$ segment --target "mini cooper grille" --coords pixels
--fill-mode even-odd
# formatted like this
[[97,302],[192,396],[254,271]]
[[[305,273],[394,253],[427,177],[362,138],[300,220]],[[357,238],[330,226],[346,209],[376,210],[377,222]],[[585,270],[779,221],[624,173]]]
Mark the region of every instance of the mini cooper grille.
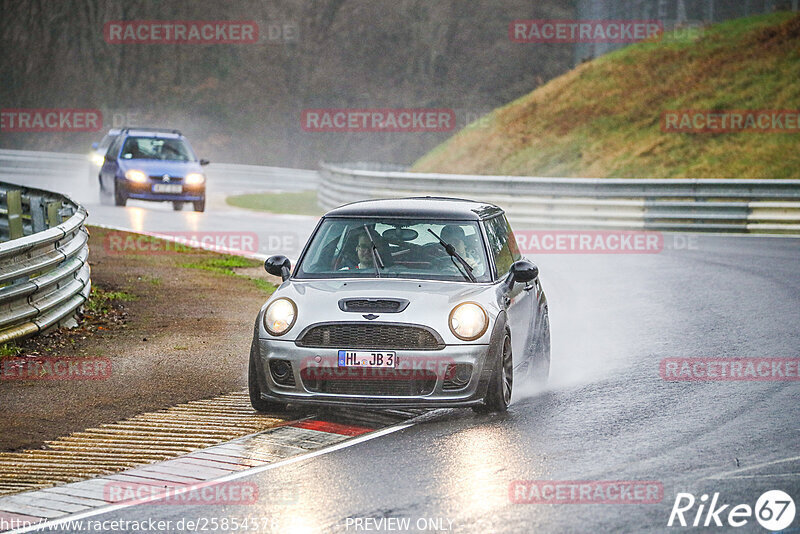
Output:
[[341,310],[346,312],[367,313],[398,313],[402,311],[409,305],[409,301],[405,299],[367,299],[343,299],[338,303]]
[[378,349],[389,350],[396,349],[419,350],[435,350],[443,348],[444,344],[435,332],[424,327],[419,326],[384,323],[365,323],[334,323],[317,325],[310,328],[297,339],[296,344],[303,347],[349,349]]
[[340,369],[311,368],[301,371],[301,376],[304,386],[311,392],[319,393],[350,395],[391,396],[416,396],[427,395],[433,392],[436,382],[436,373],[429,371],[416,371],[411,376],[405,375],[395,375],[385,370],[377,371],[377,376],[367,373],[357,376],[342,374]]

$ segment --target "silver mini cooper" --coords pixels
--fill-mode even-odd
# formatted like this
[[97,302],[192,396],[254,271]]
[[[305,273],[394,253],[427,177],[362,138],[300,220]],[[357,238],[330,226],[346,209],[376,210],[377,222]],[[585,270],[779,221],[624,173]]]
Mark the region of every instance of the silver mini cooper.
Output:
[[279,412],[288,402],[367,407],[472,407],[477,411],[506,411],[515,381],[529,379],[542,383],[548,378],[550,362],[550,332],[547,303],[535,264],[522,258],[504,212],[494,205],[464,200],[428,197],[357,202],[333,210],[322,217],[293,270],[285,256],[271,256],[265,263],[266,270],[284,280],[257,315],[250,355],[248,379],[251,403],[257,411]]

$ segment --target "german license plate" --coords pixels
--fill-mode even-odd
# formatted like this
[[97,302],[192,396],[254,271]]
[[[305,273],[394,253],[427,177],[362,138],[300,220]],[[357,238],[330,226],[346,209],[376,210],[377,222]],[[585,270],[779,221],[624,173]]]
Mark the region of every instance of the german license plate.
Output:
[[152,184],[152,191],[155,193],[182,193],[182,184]]
[[338,367],[356,367],[379,368],[394,368],[396,365],[396,353],[391,351],[360,351],[338,350]]

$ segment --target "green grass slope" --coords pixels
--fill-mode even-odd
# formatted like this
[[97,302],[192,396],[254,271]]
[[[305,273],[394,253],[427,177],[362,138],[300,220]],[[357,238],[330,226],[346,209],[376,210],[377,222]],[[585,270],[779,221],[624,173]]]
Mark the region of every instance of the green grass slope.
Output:
[[690,37],[665,36],[660,41],[636,44],[589,62],[499,109],[461,131],[418,161],[412,170],[424,172],[591,177],[800,178],[800,134],[752,132],[724,133],[682,133],[662,132],[661,112],[673,110],[757,110],[800,109],[800,14],[778,13],[770,15],[734,20],[700,30]]

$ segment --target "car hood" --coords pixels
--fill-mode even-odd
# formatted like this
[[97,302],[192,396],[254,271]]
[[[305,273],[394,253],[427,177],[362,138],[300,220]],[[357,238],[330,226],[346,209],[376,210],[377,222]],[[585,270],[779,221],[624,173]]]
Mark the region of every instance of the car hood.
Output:
[[124,160],[120,159],[119,162],[120,169],[124,172],[133,169],[140,170],[150,176],[154,176],[166,174],[173,176],[182,177],[189,173],[194,172],[202,173],[202,169],[198,162],[194,161],[185,162],[142,159],[138,159]]
[[[495,285],[382,278],[378,279],[315,280],[311,281],[291,280],[283,284],[273,295],[271,299],[286,297],[294,301],[298,308],[297,320],[291,331],[281,339],[293,340],[307,327],[315,323],[337,321],[370,322],[364,316],[367,312],[344,312],[339,307],[339,300],[354,298],[384,298],[405,299],[409,301],[408,307],[399,313],[389,313],[375,312],[377,322],[395,322],[421,324],[434,328],[444,338],[446,343],[463,343],[453,336],[447,325],[448,317],[452,309],[461,302],[472,301],[480,303],[488,313],[491,323],[500,309],[497,301]],[[489,342],[480,338],[477,342]]]

